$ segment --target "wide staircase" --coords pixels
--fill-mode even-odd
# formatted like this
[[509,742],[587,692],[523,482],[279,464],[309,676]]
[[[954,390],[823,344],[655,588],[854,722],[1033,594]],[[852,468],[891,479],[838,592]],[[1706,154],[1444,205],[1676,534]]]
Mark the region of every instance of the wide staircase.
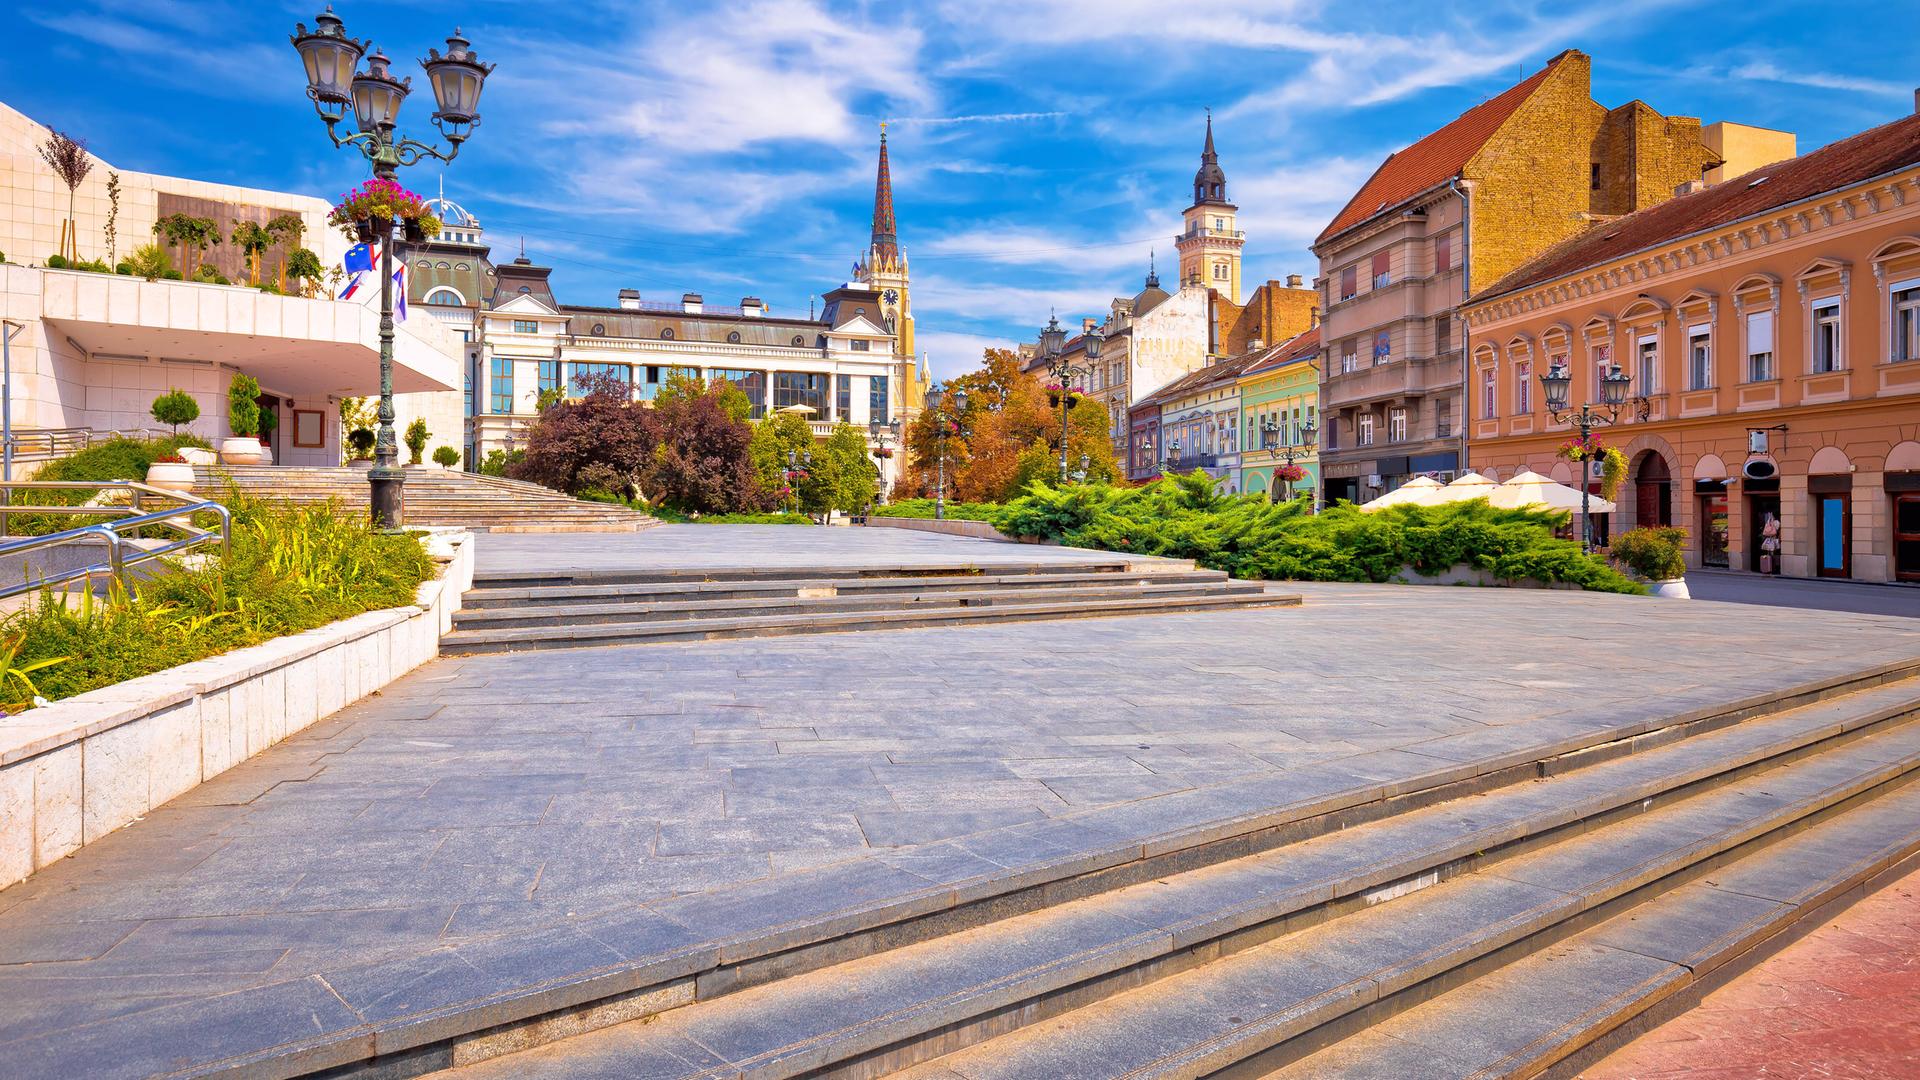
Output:
[[[1164,815],[1153,798],[1081,823],[1107,840],[1051,857],[1020,848],[1022,834],[901,851],[866,880],[843,872],[831,892],[769,911],[771,894],[676,909],[707,912],[712,945],[542,983],[441,1022],[385,1066],[470,1080],[555,1077],[905,1077],[923,1080],[1237,1076],[1410,1078],[1574,1075],[1616,1044],[1693,1004],[1707,991],[1920,860],[1920,665],[1906,663],[1754,698],[1633,719],[1556,718],[1347,759],[1344,774],[1303,785],[1297,773],[1239,783]],[[902,900],[886,893],[885,882],[906,869],[947,889]]]
[[[407,468],[403,490],[405,519],[409,524],[459,526],[480,531],[519,532],[630,532],[659,523],[654,518],[626,507],[578,500],[539,485],[503,478],[431,467]],[[207,480],[216,491],[230,481],[248,494],[308,503],[336,501],[347,507],[366,509],[370,501],[367,471],[345,467],[239,466],[223,464],[206,468]]]
[[1085,560],[977,565],[963,563],[908,567],[880,565],[785,569],[758,567],[631,571],[482,572],[466,596],[451,633],[442,638],[442,654],[455,654],[1018,621],[1298,605],[1299,597],[1171,560],[1092,557]]

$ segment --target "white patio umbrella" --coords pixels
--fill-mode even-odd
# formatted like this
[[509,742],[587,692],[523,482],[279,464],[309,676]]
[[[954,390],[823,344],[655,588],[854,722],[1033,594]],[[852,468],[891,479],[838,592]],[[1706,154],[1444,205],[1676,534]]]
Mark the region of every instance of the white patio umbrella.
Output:
[[775,409],[776,412],[790,413],[804,416],[816,413],[818,410],[813,407],[802,404],[795,404]]
[[[1555,481],[1529,469],[1494,487],[1488,497],[1491,504],[1496,507],[1515,508],[1537,506],[1553,510],[1579,512],[1582,500],[1579,489]],[[1589,511],[1595,514],[1613,513],[1616,508],[1615,504],[1596,495],[1589,495]]]
[[1369,512],[1397,505],[1426,504],[1444,489],[1441,484],[1429,477],[1417,476],[1398,488],[1361,505],[1359,509]]
[[1496,485],[1495,481],[1477,472],[1469,471],[1449,483],[1440,491],[1433,494],[1428,504],[1461,501],[1490,496]]

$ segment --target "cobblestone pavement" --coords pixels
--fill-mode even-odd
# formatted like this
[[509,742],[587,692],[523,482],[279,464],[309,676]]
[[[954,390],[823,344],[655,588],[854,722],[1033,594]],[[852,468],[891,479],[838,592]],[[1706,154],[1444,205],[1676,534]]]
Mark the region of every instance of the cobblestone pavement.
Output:
[[1738,1080],[1750,1078],[1848,1078],[1852,1080],[1907,1080],[1920,1075],[1920,870],[1875,893],[1704,999],[1700,1005],[1628,1044],[1582,1075],[1588,1080]]
[[[1127,803],[1155,813],[1190,804],[1166,796],[1265,773],[1323,782],[1328,774],[1384,776],[1418,758],[1399,749],[1468,731],[1489,756],[1554,738],[1596,716],[1663,715],[1920,653],[1920,622],[1896,618],[1541,591],[1308,585],[1305,607],[480,656],[437,661],[0,895],[0,1060],[29,1041],[127,1014],[190,1007],[243,987],[286,986],[313,974],[363,1014],[408,984],[409,960],[439,946],[489,938],[591,950],[566,928],[573,917],[649,904],[690,925],[724,922],[726,889],[824,865],[885,858],[901,878],[901,848]],[[846,530],[781,530],[770,553],[765,531],[699,527],[623,537],[482,537],[482,562],[532,566],[618,555],[737,566],[756,553],[816,562]],[[1046,550],[889,531],[869,544],[1028,557]],[[761,888],[759,904],[780,903],[778,888]]]

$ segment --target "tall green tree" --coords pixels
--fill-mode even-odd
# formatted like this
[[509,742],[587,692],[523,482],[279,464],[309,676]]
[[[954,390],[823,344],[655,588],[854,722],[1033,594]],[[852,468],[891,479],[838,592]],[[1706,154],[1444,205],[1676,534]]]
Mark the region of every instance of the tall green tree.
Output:
[[62,132],[52,131],[45,143],[38,148],[41,156],[56,175],[69,190],[69,206],[61,254],[78,262],[77,231],[75,215],[75,204],[77,188],[91,171],[93,162],[86,150],[84,140],[75,139]]
[[280,246],[281,254],[276,275],[276,287],[285,292],[287,277],[291,271],[294,257],[298,251],[305,250],[299,246],[304,235],[305,222],[298,214],[281,214],[268,221],[264,227],[273,244]]
[[851,513],[862,511],[877,500],[877,473],[868,454],[865,433],[850,424],[840,423],[835,425],[827,440],[813,451],[813,463],[798,487],[802,508],[811,514],[835,510]]
[[260,256],[274,243],[275,237],[260,223],[235,219],[229,240],[240,249],[247,262],[249,271],[249,284],[257,287],[260,283]]
[[168,243],[179,247],[182,255],[181,266],[183,275],[191,280],[196,276],[201,258],[210,247],[221,242],[217,225],[212,219],[176,212],[161,218],[152,226],[154,235],[164,237]]
[[750,457],[763,489],[782,503],[786,499],[781,493],[787,486],[785,476],[789,451],[798,456],[813,451],[814,443],[811,427],[803,417],[791,413],[773,412],[754,424],[749,446]]

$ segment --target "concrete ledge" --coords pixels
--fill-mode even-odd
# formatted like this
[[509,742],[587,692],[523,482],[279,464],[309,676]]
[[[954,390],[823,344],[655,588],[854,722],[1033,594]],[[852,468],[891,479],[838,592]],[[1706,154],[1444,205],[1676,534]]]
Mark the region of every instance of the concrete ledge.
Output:
[[1002,533],[987,522],[967,520],[949,519],[942,520],[869,516],[863,523],[869,527],[901,528],[919,531],[1014,543],[1022,541]]
[[102,688],[0,721],[0,889],[19,881],[432,660],[473,577],[474,544],[464,531],[434,530],[426,542],[441,565],[439,576],[421,585],[411,606],[381,610]]

